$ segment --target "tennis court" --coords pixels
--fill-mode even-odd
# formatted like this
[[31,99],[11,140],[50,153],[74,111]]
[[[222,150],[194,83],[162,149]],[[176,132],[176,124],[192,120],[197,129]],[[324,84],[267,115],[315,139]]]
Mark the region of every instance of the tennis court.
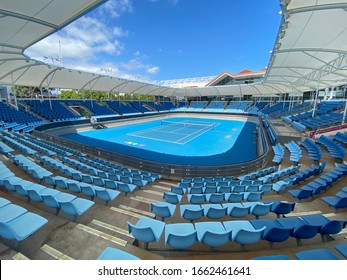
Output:
[[252,122],[248,122],[244,120],[232,120],[200,118],[176,117],[172,117],[159,120],[153,120],[136,123],[122,125],[105,129],[85,131],[71,134],[62,135],[62,137],[78,142],[132,156],[138,158],[160,162],[187,165],[206,165],[204,166],[231,164],[252,160],[257,157],[256,148],[256,124]]
[[213,130],[220,124],[216,122],[203,122],[194,120],[186,121],[168,121],[162,120],[159,126],[152,128],[130,133],[127,135],[134,136],[155,140],[184,145],[185,144],[205,133],[208,131]]

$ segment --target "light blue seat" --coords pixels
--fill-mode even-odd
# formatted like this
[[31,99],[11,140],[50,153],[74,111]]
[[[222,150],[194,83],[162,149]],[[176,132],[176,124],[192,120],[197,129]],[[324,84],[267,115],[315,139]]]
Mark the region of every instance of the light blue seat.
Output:
[[30,196],[29,198],[28,190],[36,190],[34,191],[38,192],[46,188],[46,187],[43,186],[35,183],[33,183],[26,186],[21,184],[19,184],[15,185],[16,191],[19,195],[25,196],[29,199],[27,200],[30,201]]
[[82,182],[90,184],[93,184],[93,180],[92,176],[91,176],[87,174],[82,174]]
[[92,177],[93,181],[93,184],[99,186],[105,186],[105,180],[103,178],[97,177]]
[[186,193],[186,188],[179,187],[173,186],[171,186],[171,192],[174,193],[182,195]]
[[67,185],[69,190],[75,193],[80,193],[82,192],[80,187],[80,183],[76,181],[70,180],[68,182],[67,180]]
[[10,203],[0,208],[0,223],[6,223],[28,212],[27,209],[15,204]]
[[169,245],[173,248],[180,250],[183,250],[189,248],[193,246],[197,240],[197,232],[194,227],[193,224],[189,223],[175,223],[173,224],[167,224],[165,227],[165,243]]
[[260,186],[261,185],[247,185],[245,191],[248,192],[259,192]]
[[231,186],[228,185],[228,182],[222,182],[218,183],[218,188],[219,186],[218,192],[221,193],[231,193]]
[[250,212],[250,206],[246,206],[242,204],[244,203],[225,203],[224,202],[223,207],[227,209],[227,215],[232,216],[230,217],[235,217],[239,218],[247,216]]
[[11,203],[12,202],[4,198],[0,197],[0,208],[5,206]]
[[192,203],[193,204],[201,204],[205,202],[206,200],[206,195],[204,194],[188,194],[188,202]]
[[67,199],[67,200],[61,198],[63,197],[60,197],[56,200],[60,203],[61,209],[64,213],[72,216],[75,218],[83,214],[91,207],[95,204],[95,202],[82,198],[78,197],[72,200]]
[[208,193],[210,194],[206,194],[206,198],[209,203],[221,203],[225,200],[225,196],[224,193]]
[[165,218],[167,218],[172,217],[175,211],[176,207],[176,205],[166,202],[159,201],[154,204],[155,203],[151,203],[150,206],[151,212],[155,214],[156,216],[161,217],[161,219],[163,222]]
[[259,186],[259,191],[263,192],[264,193],[271,192],[269,191],[273,190],[273,185],[271,184],[263,184]]
[[97,198],[105,202],[105,205],[108,205],[109,201],[112,201],[118,197],[120,193],[119,191],[105,188],[101,187],[94,186],[94,188],[96,195]]
[[220,219],[226,216],[227,214],[227,208],[224,207],[220,204],[203,204],[202,207],[204,211],[204,216],[209,218],[212,219]]
[[120,191],[125,193],[126,196],[129,193],[134,191],[137,187],[137,186],[130,184],[122,183],[118,183],[118,188]]
[[52,186],[53,186],[54,189],[56,186],[55,180],[54,177],[50,176],[44,176],[43,179],[44,182]]
[[195,228],[197,232],[198,241],[212,248],[225,245],[230,239],[230,230],[225,229],[225,228],[221,222],[197,222],[199,223],[195,223]]
[[71,171],[71,176],[73,180],[80,181],[84,180],[83,179],[83,174],[81,172],[77,171],[73,171],[72,173]]
[[234,193],[241,192],[245,192],[246,186],[244,185],[235,185],[233,186],[232,187],[232,192],[236,192]]
[[204,187],[199,187],[193,186],[195,187],[188,188],[188,193],[191,194],[203,194],[204,192]]
[[32,212],[28,212],[6,223],[0,223],[0,236],[6,239],[11,240],[16,240],[16,246],[18,249],[19,242],[27,238],[33,234],[46,224],[48,220]]
[[141,259],[127,252],[116,248],[110,247],[106,247],[103,251],[97,258],[97,260],[139,260]]
[[192,204],[184,204],[180,205],[180,213],[183,218],[191,221],[192,222],[201,218],[204,216],[204,211],[201,207],[200,205]]
[[156,242],[160,240],[165,226],[165,222],[164,222],[146,217],[145,217],[140,218],[134,226],[131,222],[127,222],[128,226],[128,231],[134,236],[135,240],[142,242],[144,242],[144,247],[147,251],[148,247],[148,243],[152,242]]
[[217,193],[217,187],[215,186],[205,186],[204,193],[206,194]]
[[263,192],[244,192],[244,196],[243,199],[250,202],[253,202],[261,200],[263,195]]
[[263,233],[266,228],[265,226],[259,229],[255,229],[253,225],[248,221],[242,220],[238,220],[236,221],[229,221],[223,222],[225,229],[231,231],[231,239],[232,241],[240,244],[241,245],[241,249],[243,250],[246,244],[254,244],[258,242],[260,240]]
[[182,195],[177,194],[170,192],[164,192],[163,195],[164,200],[169,203],[174,204],[179,204],[182,199]]
[[47,189],[45,194],[41,194],[43,201],[45,205],[51,208],[55,208],[56,210],[56,215],[58,215],[61,208],[61,206],[59,202],[59,199],[61,199],[66,201],[70,200],[71,201],[77,197],[75,196],[70,194],[64,193],[60,191],[53,189]]
[[238,203],[242,201],[243,199],[243,192],[239,193],[225,193],[225,200],[226,200],[232,203]]
[[272,202],[266,202],[268,203],[260,202],[244,202],[243,205],[246,206],[250,206],[250,214],[254,215],[258,220],[259,216],[263,216],[267,215],[270,211],[271,210]]
[[105,180],[104,179],[105,184],[105,188],[106,187],[110,189],[118,189],[118,183],[113,180],[107,180],[109,179]]
[[322,249],[318,249],[306,250],[298,252],[294,254],[297,259],[300,260],[339,260],[339,259],[331,250],[324,248]]
[[91,184],[84,183],[80,183],[81,192],[85,195],[89,197],[92,201],[96,195],[95,186],[89,185]]
[[6,179],[3,179],[3,186],[5,186],[6,190],[9,191],[16,191],[15,186],[15,184],[19,183],[25,180],[21,179],[23,178],[16,177],[11,175],[11,177]]
[[54,178],[56,186],[60,188],[61,189],[68,189],[67,183],[69,179],[66,178],[61,176],[58,176],[54,177]]

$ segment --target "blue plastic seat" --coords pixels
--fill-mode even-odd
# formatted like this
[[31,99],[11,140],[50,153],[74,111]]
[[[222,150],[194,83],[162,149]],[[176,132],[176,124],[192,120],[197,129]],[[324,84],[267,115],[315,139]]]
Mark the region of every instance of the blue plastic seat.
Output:
[[6,223],[28,212],[27,209],[15,204],[10,203],[0,208],[0,223]]
[[316,249],[301,251],[294,254],[295,256],[298,260],[339,260],[339,259],[331,250],[324,248],[322,249]]
[[37,231],[46,224],[48,220],[32,212],[28,212],[6,223],[0,222],[0,236],[6,239],[11,240],[16,240],[16,246],[18,249],[19,242],[27,238]]
[[262,234],[261,238],[265,240],[269,241],[271,249],[272,247],[274,242],[281,242],[285,241],[289,238],[291,233],[291,229],[289,228],[284,228],[277,220],[269,219],[265,219],[261,220],[250,220],[250,222],[253,226],[256,229],[260,229],[264,227],[265,226],[266,227]]
[[230,202],[233,203],[237,203],[242,201],[243,199],[243,194],[242,192],[240,193],[226,193],[225,195],[225,199]]
[[272,202],[265,202],[267,203],[261,202],[244,202],[243,205],[247,207],[248,205],[250,208],[250,214],[254,215],[257,218],[255,219],[259,219],[259,216],[263,216],[267,215],[270,211],[271,210]]
[[125,251],[115,248],[110,247],[106,247],[103,251],[97,258],[97,260],[139,260],[141,259]]
[[182,218],[192,221],[197,220],[203,217],[204,215],[204,211],[201,207],[200,205],[192,204],[182,204],[184,205],[180,205],[180,213]]
[[244,200],[246,200],[250,202],[253,202],[261,200],[263,195],[263,192],[244,192]]
[[235,217],[239,218],[247,216],[250,212],[250,206],[246,206],[242,204],[244,203],[226,203],[222,205],[224,206],[222,207],[227,208],[227,215],[232,216],[230,217]]
[[335,208],[337,212],[339,208],[347,208],[347,197],[341,197],[343,198],[336,196],[328,196],[326,197],[321,197],[321,199],[331,207]]
[[135,225],[127,221],[129,233],[131,233],[137,241],[144,242],[144,247],[147,251],[148,247],[148,243],[153,242],[159,241],[163,232],[165,226],[164,222],[146,217],[143,217],[139,219]]
[[206,198],[209,203],[220,203],[224,201],[225,200],[225,196],[224,193],[208,193],[207,195],[206,193]]
[[156,204],[152,203],[150,204],[151,212],[155,214],[156,216],[161,217],[162,221],[166,218],[172,217],[175,211],[176,207],[176,205],[166,202],[159,201],[155,203]]
[[94,200],[95,195],[96,197],[95,187],[89,184],[85,183],[81,183],[80,185],[81,191],[83,194],[89,197],[90,197],[91,200]]
[[311,197],[312,199],[313,194],[313,190],[305,189],[300,189],[298,190],[288,190],[289,193],[295,198],[299,200],[306,199]]
[[202,207],[204,211],[204,216],[209,218],[212,219],[220,219],[226,216],[227,215],[227,211],[228,209],[224,207],[220,204],[203,204]]
[[193,204],[201,204],[205,202],[206,200],[206,195],[204,194],[188,194],[188,201]]
[[334,246],[337,251],[346,259],[347,259],[347,243],[343,244],[339,244]]
[[230,239],[230,230],[226,230],[221,222],[197,222],[199,223],[195,223],[195,228],[197,232],[198,241],[212,248],[225,245]]
[[182,195],[186,193],[186,188],[181,187],[171,186],[171,192],[174,193]]
[[112,201],[118,197],[120,193],[119,191],[105,188],[101,187],[96,187],[96,186],[94,187],[95,193],[97,198],[105,202],[105,205],[108,205],[109,201]]
[[267,256],[262,256],[251,258],[251,260],[290,260],[290,258],[286,255],[269,255]]
[[307,224],[304,220],[298,217],[291,217],[287,218],[280,218],[276,220],[286,229],[291,229],[291,236],[295,238],[296,238],[297,244],[297,245],[301,245],[301,239],[307,239],[312,238],[317,234],[319,230],[319,226]]
[[316,214],[312,215],[306,215],[301,217],[307,224],[315,226],[318,226],[319,228],[318,232],[321,234],[322,240],[323,242],[328,240],[327,239],[328,235],[332,234],[336,234],[340,232],[345,226],[346,222],[345,220],[331,220],[321,214]]
[[241,245],[241,249],[243,250],[246,244],[254,244],[258,242],[260,240],[263,233],[266,228],[266,226],[262,227],[263,228],[255,229],[254,226],[249,222],[251,221],[240,220],[236,220],[238,221],[229,221],[223,222],[225,229],[231,231],[231,239],[232,241],[240,244]]
[[167,224],[165,227],[165,243],[176,249],[181,250],[183,250],[189,248],[193,246],[197,240],[197,232],[194,227],[193,224],[189,223],[176,223],[172,224]]
[[277,215],[277,218],[283,217],[287,214],[288,214],[295,210],[294,209],[296,204],[295,202],[277,201],[270,201],[268,202],[272,202],[271,210],[269,210]]
[[164,200],[169,203],[174,204],[179,204],[182,199],[182,195],[177,194],[170,192],[164,192],[163,195]]
[[82,198],[78,197],[70,201],[69,200],[62,199],[62,197],[60,197],[56,200],[60,203],[60,207],[63,212],[74,217],[75,218],[83,214],[95,204],[95,202]]
[[126,193],[124,194],[127,195],[129,193],[134,191],[134,190],[138,187],[132,184],[120,183],[118,185],[118,189],[122,192]]

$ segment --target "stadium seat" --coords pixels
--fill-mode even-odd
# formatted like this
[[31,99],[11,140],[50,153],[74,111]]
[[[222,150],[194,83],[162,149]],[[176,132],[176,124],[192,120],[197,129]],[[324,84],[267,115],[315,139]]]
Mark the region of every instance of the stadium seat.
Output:
[[189,248],[193,246],[197,240],[197,232],[194,227],[193,224],[189,223],[174,223],[172,224],[167,224],[165,227],[165,243],[169,245],[173,248],[180,250],[183,250]]

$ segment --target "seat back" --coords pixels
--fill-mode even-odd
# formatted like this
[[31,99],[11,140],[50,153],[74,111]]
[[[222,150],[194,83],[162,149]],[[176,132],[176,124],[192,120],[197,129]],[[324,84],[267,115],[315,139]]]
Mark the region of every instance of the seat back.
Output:
[[184,249],[186,249],[194,245],[197,239],[197,233],[196,231],[192,232],[192,233],[184,235],[177,235],[170,233],[168,236],[167,240],[167,244],[168,244],[172,247],[179,250]]
[[207,217],[213,219],[220,219],[227,215],[227,208],[217,209],[212,207],[210,208],[209,208],[206,214]]
[[128,226],[128,230],[134,237],[136,239],[142,242],[148,243],[149,242],[155,242],[156,240],[156,238],[154,234],[152,229],[149,227],[141,227],[134,225],[129,222],[127,222]]
[[232,240],[240,244],[255,244],[261,238],[262,234],[266,227],[264,225],[264,227],[257,230],[252,230],[240,229],[234,236],[233,234]]
[[287,214],[293,211],[294,211],[295,206],[295,202],[281,202],[276,205],[276,207],[271,211],[274,212],[274,213],[279,215],[282,214]]
[[250,212],[250,207],[242,207],[234,206],[229,213],[229,216],[234,217],[239,217],[239,218],[247,216]]
[[345,221],[331,220],[320,229],[320,233],[323,234],[336,234],[340,232],[344,227],[345,225]]
[[282,242],[286,240],[290,237],[291,229],[280,228],[278,227],[274,227],[272,228],[266,232],[264,230],[264,233],[262,237],[264,239],[271,242]]
[[157,216],[165,218],[170,217],[171,215],[169,208],[167,206],[163,206],[159,205],[159,206],[155,204],[151,203],[151,212],[153,213]]
[[340,199],[339,200],[335,206],[333,207],[336,208],[347,208],[347,197],[344,197]]
[[230,240],[230,231],[227,231],[223,233],[215,233],[208,231],[206,231],[203,236],[201,240],[201,242],[208,246],[213,247],[222,246]]
[[197,220],[203,217],[204,213],[202,208],[197,210],[185,209],[182,216],[182,217],[186,219],[191,221],[193,220]]
[[295,227],[293,231],[293,236],[296,238],[302,239],[306,239],[314,237],[318,232],[319,231],[319,227],[318,226],[306,225],[299,225]]
[[4,239],[11,240],[15,239],[15,235],[12,229],[5,223],[0,222],[0,236],[4,238]]

